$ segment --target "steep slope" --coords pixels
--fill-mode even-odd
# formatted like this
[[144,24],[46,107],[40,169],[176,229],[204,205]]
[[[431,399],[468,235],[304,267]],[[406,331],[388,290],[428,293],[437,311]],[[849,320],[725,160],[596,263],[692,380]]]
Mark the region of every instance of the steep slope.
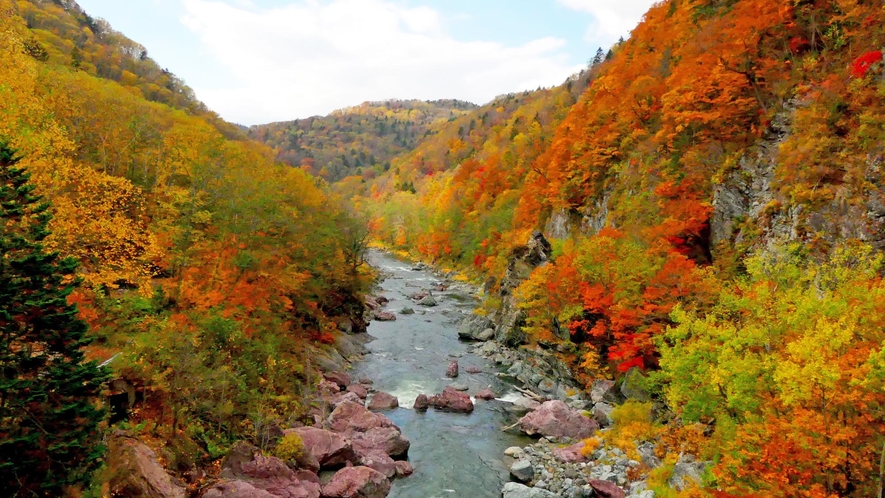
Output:
[[[373,214],[375,234],[389,245],[401,249],[413,248],[426,258],[484,267],[487,257],[503,252],[514,240],[501,241],[501,237],[511,231],[513,214],[525,179],[538,156],[548,147],[555,129],[590,81],[595,71],[584,71],[558,87],[502,96],[476,110],[444,124],[412,151],[393,160],[390,172],[370,184],[350,185],[345,181],[337,187],[346,195],[361,193],[367,198],[362,207]],[[502,259],[487,264],[500,269],[507,263]]]
[[333,343],[339,323],[355,319],[354,328],[363,327],[361,297],[367,278],[360,269],[360,228],[315,178],[300,170],[274,162],[271,150],[253,141],[226,139],[210,117],[147,100],[131,88],[35,54],[31,42],[35,34],[19,14],[21,5],[0,0],[0,127],[0,140],[15,149],[37,190],[50,205],[53,217],[45,247],[80,261],[79,277],[83,283],[69,296],[91,328],[88,358],[109,360],[120,383],[130,386],[140,402],[128,421],[133,430],[169,446],[170,468],[180,471],[196,468],[223,455],[232,441],[252,435],[271,420],[297,419],[306,412],[308,395],[318,379],[305,361],[320,343]]
[[[553,238],[553,257],[513,291],[522,318],[504,325],[518,328],[529,344],[554,349],[585,382],[634,369],[654,372],[652,387],[678,417],[666,429],[669,451],[695,451],[716,463],[707,477],[711,486],[735,496],[871,496],[877,487],[871,462],[877,462],[882,443],[875,434],[883,429],[881,294],[883,211],[882,147],[883,139],[885,13],[880,4],[858,1],[670,0],[657,4],[609,60],[593,70],[593,81],[552,134],[529,153],[518,148],[518,133],[500,140],[502,155],[487,154],[479,165],[468,162],[451,147],[443,154],[419,154],[445,142],[423,144],[368,190],[377,235],[388,244],[445,263],[474,267],[481,276],[505,277],[510,254],[537,228]],[[494,318],[501,299],[513,289],[490,287],[489,312]],[[479,136],[501,134],[492,124],[472,131]],[[498,214],[494,225],[483,222]]]
[[336,181],[348,176],[360,176],[369,179],[389,169],[391,159],[411,150],[441,122],[449,121],[476,108],[472,103],[454,100],[425,101],[411,100],[392,100],[381,102],[366,102],[361,105],[339,110],[327,116],[253,126],[249,130],[249,136],[272,147],[277,155],[277,159],[293,166],[300,166],[330,181]]
[[116,31],[104,20],[94,18],[87,13],[73,0],[17,0],[18,13],[26,22],[30,31],[23,42],[29,54],[41,61],[69,67],[100,78],[116,82],[135,94],[150,101],[162,103],[204,118],[228,137],[241,136],[238,128],[224,121],[197,99],[192,90],[179,78],[160,66],[150,58],[145,47]]

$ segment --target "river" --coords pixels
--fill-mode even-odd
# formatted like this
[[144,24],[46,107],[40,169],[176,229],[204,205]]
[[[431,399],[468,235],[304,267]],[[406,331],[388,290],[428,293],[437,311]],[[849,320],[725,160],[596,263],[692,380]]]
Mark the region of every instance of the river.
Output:
[[[394,481],[389,498],[500,497],[503,484],[509,480],[509,472],[502,460],[504,450],[510,446],[525,446],[529,439],[501,431],[502,427],[516,419],[506,411],[507,401],[476,401],[474,413],[468,414],[438,412],[430,408],[425,414],[414,411],[411,406],[419,393],[430,395],[441,392],[444,387],[455,382],[468,384],[470,395],[490,386],[501,399],[515,399],[519,396],[511,386],[496,376],[496,366],[487,359],[468,353],[468,344],[459,341],[457,331],[460,320],[469,314],[477,304],[466,286],[453,285],[446,291],[432,293],[440,305],[430,308],[415,305],[408,299],[409,295],[429,288],[439,279],[427,270],[413,270],[413,264],[374,250],[369,256],[369,263],[389,276],[382,282],[380,294],[391,300],[385,309],[398,315],[394,322],[371,322],[368,332],[377,339],[367,345],[370,353],[355,366],[354,376],[373,378],[375,388],[398,397],[401,407],[385,413],[411,441],[409,460],[416,470],[412,476]],[[458,359],[461,372],[456,380],[445,378],[446,366],[454,358]],[[482,369],[483,373],[469,374],[464,371],[470,366]],[[412,316],[399,313],[406,306],[417,311]]]

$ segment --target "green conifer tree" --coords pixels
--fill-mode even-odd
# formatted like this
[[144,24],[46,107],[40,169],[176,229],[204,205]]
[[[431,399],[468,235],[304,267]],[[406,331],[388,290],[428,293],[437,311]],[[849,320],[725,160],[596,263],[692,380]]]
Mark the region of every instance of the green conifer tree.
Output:
[[47,205],[37,196],[26,172],[14,165],[20,160],[6,144],[0,141],[0,488],[2,496],[63,496],[65,487],[87,482],[103,453],[98,424],[106,416],[96,403],[106,376],[94,361],[85,361],[83,350],[90,340],[86,338],[87,325],[77,317],[77,307],[67,302],[67,297],[80,282],[75,278],[76,260],[45,251],[41,243],[48,234],[47,225],[51,217]]

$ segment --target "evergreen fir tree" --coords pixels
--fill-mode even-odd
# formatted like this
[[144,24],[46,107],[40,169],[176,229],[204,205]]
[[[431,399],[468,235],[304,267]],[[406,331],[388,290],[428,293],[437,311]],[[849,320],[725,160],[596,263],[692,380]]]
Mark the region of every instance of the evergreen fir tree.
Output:
[[41,243],[48,234],[47,225],[51,217],[47,205],[37,196],[26,172],[14,166],[20,160],[12,149],[0,141],[0,486],[3,496],[62,496],[66,487],[87,482],[103,453],[98,425],[105,415],[96,403],[106,376],[93,361],[85,361],[83,349],[89,342],[86,336],[87,325],[77,317],[77,308],[67,303],[67,297],[80,282],[74,277],[77,261],[45,251]]
[[602,48],[600,47],[599,47],[593,59],[592,58],[591,66],[595,66],[603,63],[606,59],[606,55]]

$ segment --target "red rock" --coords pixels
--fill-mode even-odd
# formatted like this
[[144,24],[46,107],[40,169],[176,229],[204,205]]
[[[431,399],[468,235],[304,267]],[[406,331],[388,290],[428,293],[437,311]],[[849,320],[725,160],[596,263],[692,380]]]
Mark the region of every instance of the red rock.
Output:
[[439,410],[455,412],[464,412],[468,413],[473,411],[474,407],[473,403],[470,398],[466,393],[457,391],[450,387],[446,387],[441,394],[434,396],[429,399],[429,404]]
[[363,402],[356,393],[352,392],[348,392],[344,393],[341,393],[330,398],[329,402],[333,410],[339,405],[344,402],[347,401],[359,404]]
[[313,427],[303,427],[295,429],[287,429],[284,433],[295,433],[301,438],[305,450],[311,454],[318,462],[321,468],[340,466],[349,461],[355,461],[356,455],[350,441],[342,435],[334,432]]
[[258,489],[248,482],[237,480],[222,480],[211,487],[203,494],[203,498],[280,498],[262,489]]
[[388,479],[393,479],[396,475],[396,462],[388,455],[382,451],[374,451],[360,456],[359,461],[360,465],[371,468],[382,474]]
[[341,388],[339,387],[337,383],[326,380],[322,380],[319,385],[320,390],[326,393],[332,394],[336,394],[340,392]]
[[165,470],[160,464],[156,453],[149,447],[122,431],[115,431],[109,442],[108,464],[112,476],[109,482],[110,491],[114,494],[143,498],[185,498],[185,488],[176,482]]
[[595,479],[592,479],[588,482],[594,490],[596,495],[602,498],[625,498],[626,496],[625,492],[615,484],[608,481]]
[[256,481],[252,482],[253,485],[270,493],[275,496],[283,498],[320,498],[322,488],[320,484],[308,481],[299,481],[293,477],[292,480],[278,480]]
[[390,490],[390,482],[384,475],[373,469],[363,466],[340,469],[322,490],[322,498],[385,498]]
[[374,300],[380,305],[383,306],[389,303],[389,299],[387,297],[379,295],[380,296],[374,296]]
[[398,400],[396,397],[384,392],[376,392],[373,396],[368,406],[368,410],[388,410],[396,408],[399,406]]
[[374,319],[378,321],[396,321],[396,315],[391,312],[383,311],[374,311],[373,314]]
[[403,477],[411,475],[414,471],[413,467],[409,462],[405,461],[396,461],[395,464],[396,472],[397,476]]
[[346,387],[346,392],[351,392],[356,394],[361,399],[366,399],[368,395],[368,392],[365,386],[360,384],[353,384]]
[[370,296],[366,296],[365,301],[366,307],[371,310],[376,310],[380,309],[381,306],[374,298]]
[[[261,455],[259,450],[250,444],[240,441],[228,454],[223,462],[220,477],[233,481],[241,481],[256,489],[265,491],[271,495],[282,498],[316,498],[320,496],[321,486],[313,482],[300,480],[294,471],[278,458]],[[224,485],[231,487],[230,492],[244,493],[249,490],[246,486],[239,484],[228,484]],[[221,489],[215,491],[219,494],[207,495],[227,498],[227,491]],[[265,496],[261,493],[256,493],[252,495],[245,494],[240,496]]]
[[422,411],[426,411],[429,406],[429,398],[424,394],[419,394],[416,398],[413,407],[415,410]]
[[483,370],[479,368],[474,366],[470,366],[465,369],[465,371],[469,374],[478,374],[483,372]]
[[544,403],[535,410],[521,418],[519,422],[521,429],[529,435],[537,435],[553,437],[569,437],[575,439],[584,439],[591,436],[599,427],[596,422],[584,416],[579,412],[567,406],[563,401],[553,400]]
[[581,453],[585,445],[582,441],[575,444],[564,448],[556,448],[553,450],[553,454],[556,459],[568,463],[576,463],[585,461],[586,457]]
[[294,473],[296,478],[301,481],[312,482],[318,484],[322,484],[317,474],[313,472],[306,470],[295,470]]
[[409,298],[410,299],[414,301],[419,301],[429,295],[427,292],[418,292],[410,295]]
[[477,392],[474,397],[477,399],[488,400],[492,400],[496,399],[496,397],[494,393],[490,390],[488,389],[487,389]]
[[340,432],[344,432],[348,431],[357,432],[364,432],[377,427],[393,427],[394,425],[392,421],[383,415],[368,411],[365,407],[359,404],[347,401],[344,401],[336,407],[330,415],[328,421],[333,431]]
[[341,390],[345,388],[352,383],[351,377],[347,373],[341,372],[331,372],[323,374],[324,379],[330,382],[334,383],[338,385]]
[[382,452],[390,456],[401,456],[406,455],[410,447],[410,441],[402,435],[399,429],[395,427],[384,427],[374,428],[364,432],[354,432],[350,434],[353,448],[356,453],[360,455],[366,454],[377,451]]
[[457,378],[459,374],[459,366],[457,360],[452,360],[449,364],[446,371],[446,377],[453,378]]

